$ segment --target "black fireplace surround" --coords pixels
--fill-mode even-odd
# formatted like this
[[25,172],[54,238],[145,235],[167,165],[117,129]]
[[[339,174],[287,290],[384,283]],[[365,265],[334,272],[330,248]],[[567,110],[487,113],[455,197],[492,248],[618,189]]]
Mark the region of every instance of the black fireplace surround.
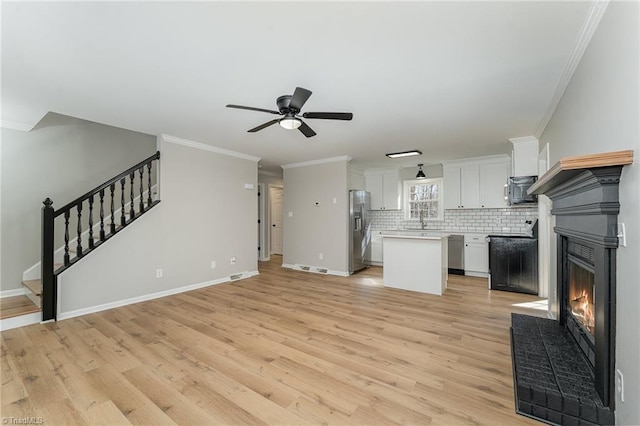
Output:
[[[622,166],[612,166],[588,169],[545,191],[553,202],[552,214],[556,217],[558,284],[558,321],[514,314],[512,322],[512,348],[516,410],[520,413],[553,424],[614,424],[615,394],[615,327],[617,220],[619,210],[618,187]],[[570,295],[570,283],[573,278],[576,289]]]

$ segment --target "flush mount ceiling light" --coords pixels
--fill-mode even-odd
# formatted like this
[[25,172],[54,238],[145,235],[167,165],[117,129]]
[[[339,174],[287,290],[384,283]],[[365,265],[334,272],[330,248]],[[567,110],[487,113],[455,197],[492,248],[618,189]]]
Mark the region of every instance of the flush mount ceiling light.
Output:
[[287,129],[291,130],[299,128],[302,124],[302,122],[300,119],[293,117],[286,117],[279,120],[279,125],[284,128]]
[[426,175],[424,173],[422,169],[423,164],[418,164],[419,168],[419,170],[416,176],[416,179],[426,179]]
[[422,155],[422,152],[418,150],[413,150],[409,151],[394,153],[390,153],[386,154],[387,157],[392,158],[402,158],[406,157]]

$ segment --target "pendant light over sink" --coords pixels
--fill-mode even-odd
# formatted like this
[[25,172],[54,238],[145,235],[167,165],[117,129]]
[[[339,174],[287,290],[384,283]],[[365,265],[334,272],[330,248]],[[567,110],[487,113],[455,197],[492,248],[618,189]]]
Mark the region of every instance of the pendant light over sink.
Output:
[[426,175],[424,173],[422,169],[423,164],[421,163],[422,164],[418,164],[419,168],[419,170],[416,176],[416,179],[426,179]]

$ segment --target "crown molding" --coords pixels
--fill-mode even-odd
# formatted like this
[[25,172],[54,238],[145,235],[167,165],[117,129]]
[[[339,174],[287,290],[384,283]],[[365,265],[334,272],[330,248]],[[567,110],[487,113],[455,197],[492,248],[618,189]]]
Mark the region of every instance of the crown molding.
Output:
[[35,126],[26,124],[2,120],[1,122],[0,120],[0,127],[3,128],[28,132],[33,129],[33,127]]
[[529,143],[533,143],[537,144],[539,143],[539,139],[534,136],[525,136],[523,137],[509,138],[509,140],[513,145]]
[[268,171],[259,169],[258,171],[258,175],[261,175],[273,177],[282,178],[282,175],[275,172]]
[[292,168],[309,166],[322,164],[336,162],[348,162],[352,160],[352,157],[348,156],[342,156],[338,157],[335,157],[323,159],[307,161],[305,162],[293,163],[280,166],[284,169]]
[[484,163],[482,164],[497,163],[506,163],[511,161],[510,155],[504,154],[499,154],[497,155],[492,155],[480,157],[476,157],[459,159],[454,160],[442,161],[443,167],[454,166],[460,166]]
[[584,54],[592,38],[609,3],[609,0],[593,0],[589,13],[583,25],[582,31],[572,52],[566,63],[565,68],[556,87],[554,94],[548,107],[535,132],[536,137],[540,139],[551,119],[563,96]]
[[164,134],[161,134],[160,137],[163,142],[171,143],[189,147],[201,150],[229,156],[248,160],[258,162],[261,158],[214,146],[181,138]]

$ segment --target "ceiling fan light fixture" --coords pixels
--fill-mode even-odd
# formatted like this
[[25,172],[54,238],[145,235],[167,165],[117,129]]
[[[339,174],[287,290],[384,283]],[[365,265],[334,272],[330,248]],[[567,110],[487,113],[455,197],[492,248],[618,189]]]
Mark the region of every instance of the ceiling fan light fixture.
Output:
[[293,117],[285,117],[280,120],[279,123],[280,126],[286,129],[291,130],[299,128],[302,124],[302,122],[300,119]]
[[418,150],[413,150],[409,151],[393,153],[390,153],[386,154],[386,156],[393,159],[394,158],[401,158],[413,156],[417,156],[422,155],[422,152]]
[[426,176],[422,169],[423,164],[418,164],[419,168],[419,170],[416,176],[416,179],[426,179]]

